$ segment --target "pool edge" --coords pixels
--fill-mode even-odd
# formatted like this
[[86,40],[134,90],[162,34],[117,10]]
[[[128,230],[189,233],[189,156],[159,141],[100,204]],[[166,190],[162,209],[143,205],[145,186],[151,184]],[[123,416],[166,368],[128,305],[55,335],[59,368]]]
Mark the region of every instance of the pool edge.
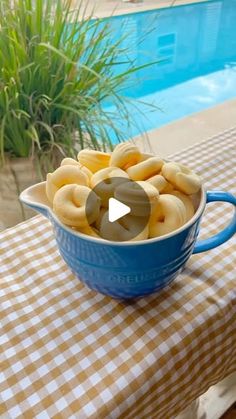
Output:
[[110,4],[106,3],[106,0],[100,0],[99,5],[94,0],[90,0],[87,4],[91,3],[91,10],[93,10],[93,18],[104,18],[114,16],[126,15],[139,13],[148,11],[161,9],[165,9],[169,7],[176,7],[193,4],[202,3],[209,3],[216,0],[176,0],[175,2],[172,0],[162,0],[162,3],[156,4],[155,0],[145,0],[141,3],[132,3],[122,2],[122,0],[115,0],[109,3]]

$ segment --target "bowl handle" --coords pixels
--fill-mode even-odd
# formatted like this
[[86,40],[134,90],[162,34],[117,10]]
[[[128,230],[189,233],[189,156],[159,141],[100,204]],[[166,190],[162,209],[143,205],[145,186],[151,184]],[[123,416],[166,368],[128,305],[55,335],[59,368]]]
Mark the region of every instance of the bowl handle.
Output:
[[216,191],[207,191],[206,203],[219,201],[224,202],[230,203],[235,206],[235,211],[233,217],[228,225],[221,231],[208,239],[202,240],[197,241],[194,248],[193,253],[194,254],[210,250],[222,244],[231,238],[236,232],[236,198],[232,194],[228,192]]

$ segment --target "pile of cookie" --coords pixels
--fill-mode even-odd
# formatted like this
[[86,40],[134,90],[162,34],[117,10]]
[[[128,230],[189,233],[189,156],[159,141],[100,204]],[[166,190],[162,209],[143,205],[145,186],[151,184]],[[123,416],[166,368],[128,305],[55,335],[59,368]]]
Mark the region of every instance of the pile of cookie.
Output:
[[[125,142],[117,145],[111,154],[88,149],[82,150],[78,153],[77,160],[70,158],[64,158],[60,166],[52,173],[48,173],[46,181],[46,194],[54,212],[61,222],[79,232],[96,237],[114,241],[143,240],[165,235],[179,228],[194,216],[193,196],[201,189],[201,180],[199,176],[186,166],[176,162],[167,162],[160,157],[142,153],[137,146],[129,142]],[[109,201],[112,197],[122,202],[127,202],[127,197],[132,200],[132,213],[111,223],[108,222],[108,211]],[[144,190],[150,204],[150,216],[144,228],[140,229],[143,215],[140,188]],[[135,182],[127,182],[128,179]]]

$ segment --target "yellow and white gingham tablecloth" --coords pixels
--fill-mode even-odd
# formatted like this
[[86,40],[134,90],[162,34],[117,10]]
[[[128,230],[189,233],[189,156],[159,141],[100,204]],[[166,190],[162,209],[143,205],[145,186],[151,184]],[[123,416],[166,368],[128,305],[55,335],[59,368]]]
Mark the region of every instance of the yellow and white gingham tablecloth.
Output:
[[[184,272],[168,287],[158,294],[130,303],[118,302],[88,289],[74,277],[59,255],[49,222],[41,216],[36,217],[0,234],[0,416],[4,418],[70,419],[143,418],[172,419],[192,401],[210,386],[236,370],[236,253],[235,238],[214,250],[191,257]],[[202,176],[208,189],[223,189],[235,193],[236,163],[236,129],[232,129],[217,137],[193,146],[171,157],[190,166]],[[208,236],[222,228],[233,214],[229,204],[210,204],[202,225],[202,236]]]

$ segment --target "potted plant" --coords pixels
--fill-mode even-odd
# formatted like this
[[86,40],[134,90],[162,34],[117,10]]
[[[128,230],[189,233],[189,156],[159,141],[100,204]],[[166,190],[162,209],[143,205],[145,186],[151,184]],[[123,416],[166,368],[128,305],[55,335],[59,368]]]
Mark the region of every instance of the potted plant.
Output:
[[[123,86],[130,73],[136,70],[131,62],[127,71],[113,73],[114,64],[117,66],[117,57],[122,41],[111,42],[111,31],[109,20],[98,20],[86,15],[86,7],[83,11],[80,3],[76,10],[71,10],[71,0],[1,0],[0,5],[0,151],[1,169],[0,197],[1,205],[0,220],[5,219],[5,227],[27,217],[17,198],[19,192],[27,186],[43,177],[45,172],[53,168],[64,155],[75,157],[79,149],[89,146],[104,150],[112,147],[108,131],[112,129],[118,141],[124,137],[114,121],[118,119],[129,119],[125,100],[119,93],[119,89]],[[102,105],[106,98],[111,99],[115,112],[107,112]],[[11,210],[18,216],[12,222]]]

